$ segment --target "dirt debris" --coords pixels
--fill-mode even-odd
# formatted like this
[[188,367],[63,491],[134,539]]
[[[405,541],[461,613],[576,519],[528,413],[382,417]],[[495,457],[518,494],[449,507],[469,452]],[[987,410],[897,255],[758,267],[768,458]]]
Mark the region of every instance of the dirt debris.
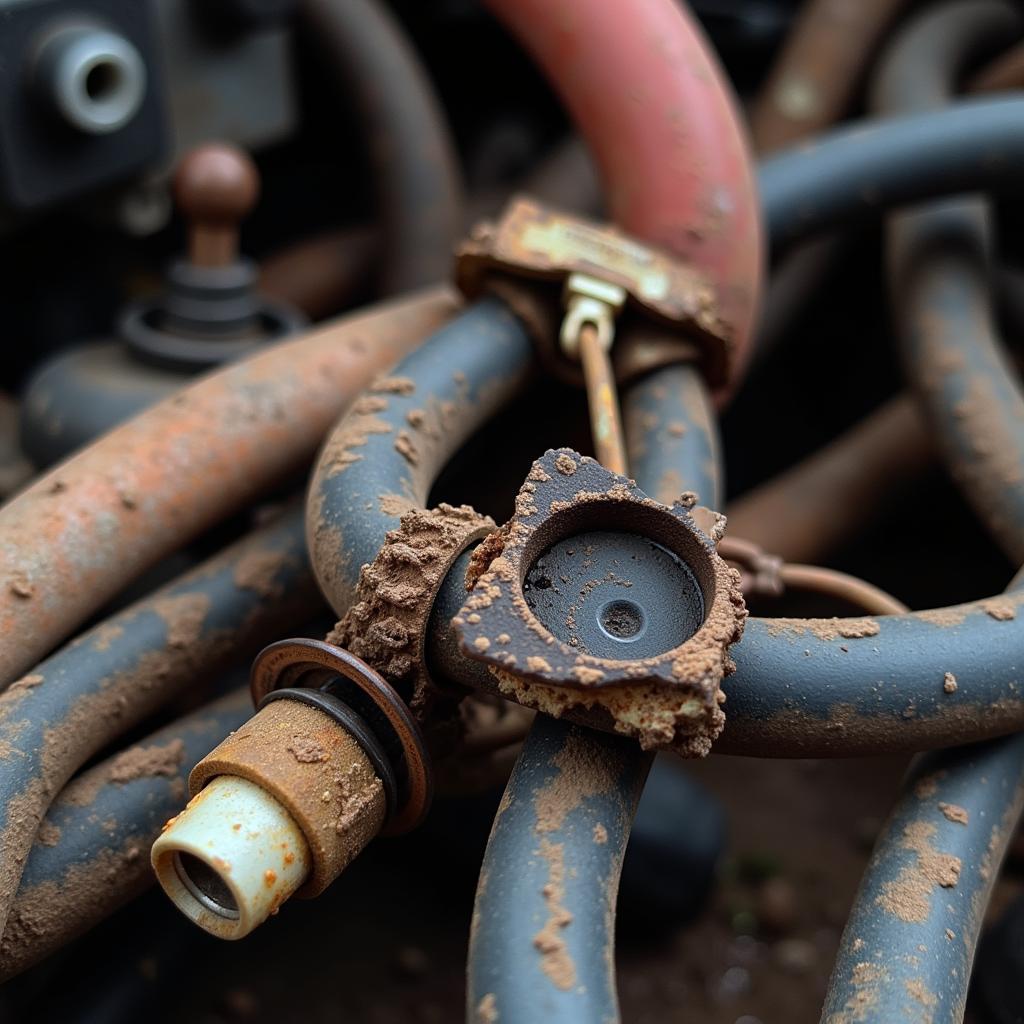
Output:
[[937,807],[943,815],[951,822],[961,824],[966,826],[969,822],[969,814],[967,810],[961,806],[950,803],[940,802]]
[[499,1016],[496,1003],[496,996],[492,993],[488,993],[482,997],[477,1006],[476,1011],[477,1024],[498,1024],[499,1020]]
[[621,766],[615,759],[598,757],[584,738],[574,730],[568,734],[565,744],[551,762],[559,770],[552,779],[534,793],[535,829],[538,834],[549,834],[560,831],[569,815],[591,797],[615,791],[617,773]]
[[936,850],[931,842],[937,831],[936,826],[926,822],[915,822],[906,826],[899,846],[915,854],[915,863],[906,865],[895,880],[885,883],[882,894],[877,898],[879,905],[902,921],[909,923],[922,923],[927,920],[931,910],[931,897],[936,887],[951,888],[956,886],[962,869],[961,858]]
[[49,821],[44,820],[40,826],[36,836],[36,842],[44,846],[51,847],[57,846],[61,839],[62,831],[60,827]]
[[943,688],[944,692],[948,694],[956,692],[958,688],[958,684],[955,675],[951,672],[946,672],[944,675]]
[[108,777],[109,781],[122,785],[141,778],[162,776],[172,778],[178,775],[185,756],[185,744],[179,737],[165,744],[148,746],[135,746],[124,751],[111,762]]
[[279,551],[264,551],[256,550],[246,554],[238,561],[233,577],[235,584],[242,589],[250,590],[262,596],[272,596],[278,593],[280,588],[276,581],[278,574],[287,561],[287,555]]
[[566,992],[576,984],[576,967],[562,932],[573,922],[573,914],[563,905],[565,874],[564,845],[542,838],[538,854],[548,863],[548,878],[541,892],[549,915],[543,927],[533,937],[533,945],[541,953],[541,968],[556,988]]

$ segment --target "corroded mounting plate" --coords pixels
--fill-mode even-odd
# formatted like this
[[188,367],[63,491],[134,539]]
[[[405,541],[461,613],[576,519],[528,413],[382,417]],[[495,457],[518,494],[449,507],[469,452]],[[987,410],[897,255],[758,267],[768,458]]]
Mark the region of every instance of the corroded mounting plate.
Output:
[[[716,553],[721,526],[703,533],[682,501],[667,507],[644,494],[635,483],[570,450],[549,451],[535,463],[518,496],[514,518],[479,546],[471,574],[472,592],[453,621],[466,654],[489,665],[502,693],[529,707],[558,715],[577,709],[598,709],[610,715],[616,731],[637,737],[645,748],[670,748],[687,756],[703,756],[723,726],[721,679],[733,669],[727,650],[741,635],[746,613],[737,575]],[[661,617],[661,628],[639,648],[643,656],[629,657],[630,643],[620,645],[625,658],[592,653],[602,645],[582,643],[573,616],[595,587],[608,581],[619,585],[613,593],[629,596],[634,585],[644,589],[629,560],[639,541],[658,551],[663,561],[660,596],[646,583],[648,609]],[[621,580],[601,564],[601,578],[590,581],[560,577],[580,594],[563,622],[538,615],[538,602],[526,592],[537,566],[571,539],[593,536],[621,552]],[[700,612],[689,628],[682,622],[695,585]],[[642,620],[644,602],[610,600],[595,610],[600,617],[613,605],[633,606]],[[637,636],[642,626],[625,622],[626,632]],[[605,622],[614,631],[620,626],[613,617]]]
[[561,284],[573,273],[582,273],[625,289],[628,306],[623,315],[655,326],[662,335],[680,334],[700,348],[708,380],[716,387],[728,379],[735,353],[731,328],[718,316],[718,300],[712,283],[695,268],[608,225],[592,222],[546,206],[527,196],[516,196],[496,222],[479,222],[457,252],[456,284],[467,297],[476,298],[485,291],[495,276]]

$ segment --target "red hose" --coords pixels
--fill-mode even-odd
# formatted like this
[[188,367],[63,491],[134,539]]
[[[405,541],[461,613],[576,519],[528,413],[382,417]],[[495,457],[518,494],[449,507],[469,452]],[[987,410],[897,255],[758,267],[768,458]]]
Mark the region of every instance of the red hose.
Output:
[[763,282],[763,243],[752,160],[737,106],[708,41],[685,6],[674,0],[485,0],[487,6],[520,41],[552,82],[600,168],[611,218],[629,233],[672,252],[709,275],[716,289],[721,317],[732,326],[738,371],[745,364]]

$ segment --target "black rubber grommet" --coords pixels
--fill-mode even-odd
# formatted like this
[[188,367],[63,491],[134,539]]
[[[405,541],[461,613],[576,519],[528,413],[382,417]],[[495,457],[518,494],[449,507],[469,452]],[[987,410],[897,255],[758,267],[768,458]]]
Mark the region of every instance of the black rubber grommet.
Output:
[[257,711],[277,700],[285,699],[292,700],[317,708],[332,718],[355,739],[369,759],[382,783],[385,793],[388,822],[392,819],[399,805],[397,778],[391,761],[377,737],[361,717],[338,698],[317,689],[296,687],[279,689],[270,692],[258,703]]

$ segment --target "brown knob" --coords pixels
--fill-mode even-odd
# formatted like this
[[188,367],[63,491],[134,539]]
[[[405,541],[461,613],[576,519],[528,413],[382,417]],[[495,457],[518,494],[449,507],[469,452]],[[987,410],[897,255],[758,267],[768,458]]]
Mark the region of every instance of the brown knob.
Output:
[[174,194],[178,207],[189,222],[189,259],[195,265],[213,267],[230,265],[237,258],[239,223],[252,209],[259,195],[260,185],[258,171],[249,156],[238,148],[226,144],[212,143],[192,149],[182,160],[174,177]]

